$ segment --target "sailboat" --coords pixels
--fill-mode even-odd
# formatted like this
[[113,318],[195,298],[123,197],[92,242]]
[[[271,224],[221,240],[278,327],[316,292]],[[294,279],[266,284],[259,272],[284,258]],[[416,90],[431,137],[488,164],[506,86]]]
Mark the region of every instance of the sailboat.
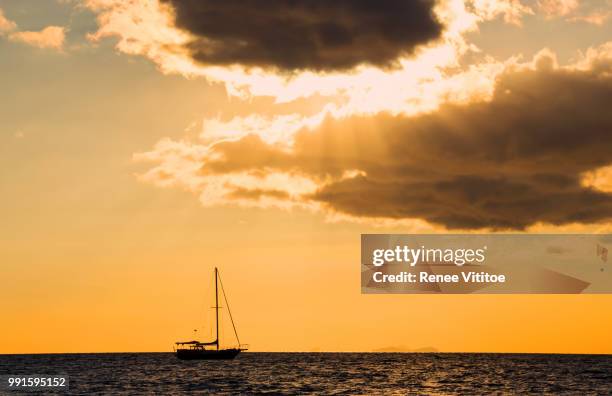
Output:
[[[196,340],[179,342],[175,343],[176,358],[184,360],[224,360],[233,359],[242,351],[247,350],[246,345],[240,343],[235,325],[231,313],[225,292],[220,277],[218,269],[215,267],[214,271],[215,279],[215,320],[216,336],[214,341],[208,342],[201,342]],[[238,344],[238,346],[224,349],[220,349],[219,325],[219,297],[218,288],[220,283],[223,295]]]

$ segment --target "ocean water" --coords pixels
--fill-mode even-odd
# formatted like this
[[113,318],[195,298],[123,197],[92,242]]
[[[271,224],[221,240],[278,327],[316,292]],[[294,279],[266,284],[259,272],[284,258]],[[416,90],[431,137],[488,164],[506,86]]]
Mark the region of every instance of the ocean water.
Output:
[[243,353],[234,361],[179,361],[170,353],[105,354],[4,355],[0,355],[0,374],[69,374],[69,394],[208,394],[428,394],[432,395],[461,394],[560,394],[605,395],[612,394],[612,355],[477,354],[349,353]]

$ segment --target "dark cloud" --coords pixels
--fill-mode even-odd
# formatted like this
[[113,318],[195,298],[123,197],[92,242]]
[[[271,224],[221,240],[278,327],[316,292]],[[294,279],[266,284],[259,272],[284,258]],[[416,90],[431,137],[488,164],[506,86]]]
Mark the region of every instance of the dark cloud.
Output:
[[[522,229],[539,221],[558,225],[572,222],[591,223],[612,219],[612,194],[585,187],[580,182],[583,173],[612,163],[612,113],[609,108],[612,98],[612,68],[609,63],[590,71],[572,71],[550,70],[509,72],[498,82],[492,101],[460,106],[446,106],[431,114],[412,117],[393,116],[382,114],[375,117],[355,117],[342,120],[327,119],[316,131],[299,131],[291,153],[267,144],[254,135],[235,142],[225,142],[214,147],[223,159],[205,165],[202,171],[216,173],[278,170],[303,174],[321,181],[321,189],[305,199],[322,202],[334,210],[359,217],[418,218],[450,228],[475,228]],[[361,170],[362,175],[342,180],[340,175],[349,170]]]
[[443,29],[433,14],[433,0],[259,0],[161,0],[172,5],[175,12],[177,26],[190,32],[195,38],[189,45],[192,56],[201,63],[219,65],[240,64],[248,66],[272,67],[287,70],[305,69],[324,70],[348,69],[362,63],[389,66],[401,55],[412,53],[416,46],[437,38]]

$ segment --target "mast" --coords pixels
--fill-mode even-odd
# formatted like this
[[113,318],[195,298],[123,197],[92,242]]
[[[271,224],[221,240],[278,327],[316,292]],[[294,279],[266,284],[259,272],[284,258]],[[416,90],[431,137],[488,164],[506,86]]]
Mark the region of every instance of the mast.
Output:
[[219,315],[218,294],[218,270],[215,266],[215,298],[216,320],[216,345],[218,351],[219,349]]

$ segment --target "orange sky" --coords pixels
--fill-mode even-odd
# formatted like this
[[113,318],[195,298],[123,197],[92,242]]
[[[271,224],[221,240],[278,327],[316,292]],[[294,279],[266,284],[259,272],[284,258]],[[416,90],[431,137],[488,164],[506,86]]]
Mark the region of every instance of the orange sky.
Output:
[[[154,0],[126,9],[113,0],[0,2],[0,165],[0,310],[4,318],[0,331],[0,353],[170,351],[176,341],[210,333],[212,268],[220,268],[240,337],[254,351],[366,351],[390,347],[404,349],[431,347],[444,351],[612,353],[612,295],[364,295],[360,294],[359,242],[361,233],[444,232],[449,224],[429,213],[412,217],[361,216],[349,203],[309,199],[314,192],[360,178],[366,173],[344,156],[337,162],[346,168],[319,171],[335,154],[322,158],[307,145],[293,145],[305,126],[317,134],[324,116],[348,119],[390,113],[402,120],[437,112],[441,105],[466,106],[491,101],[498,77],[504,73],[581,76],[609,69],[611,26],[584,19],[610,11],[592,6],[565,12],[523,1],[527,8],[506,9],[502,0],[471,14],[461,1],[448,1],[447,8],[436,11],[447,24],[445,35],[393,70],[367,65],[356,71],[296,72],[293,78],[265,69],[250,74],[239,68],[199,64],[181,51],[173,53],[186,39]],[[609,232],[609,219],[551,225],[544,217],[526,227],[527,232]],[[610,171],[599,167],[582,176],[582,184],[598,193],[609,193]],[[219,142],[239,143],[249,136],[258,136],[266,153],[222,150]],[[344,144],[342,153],[359,153],[359,143],[376,152],[376,140],[349,144],[342,128],[333,143]],[[281,152],[299,171],[266,167]],[[532,163],[508,164],[508,174],[519,179]],[[219,170],[246,163],[244,172]],[[232,329],[224,318],[222,342]],[[131,13],[142,17],[141,23],[132,25]],[[262,189],[266,193],[256,199],[248,198]],[[304,163],[304,157],[321,164]],[[569,167],[562,172],[579,172]]]

